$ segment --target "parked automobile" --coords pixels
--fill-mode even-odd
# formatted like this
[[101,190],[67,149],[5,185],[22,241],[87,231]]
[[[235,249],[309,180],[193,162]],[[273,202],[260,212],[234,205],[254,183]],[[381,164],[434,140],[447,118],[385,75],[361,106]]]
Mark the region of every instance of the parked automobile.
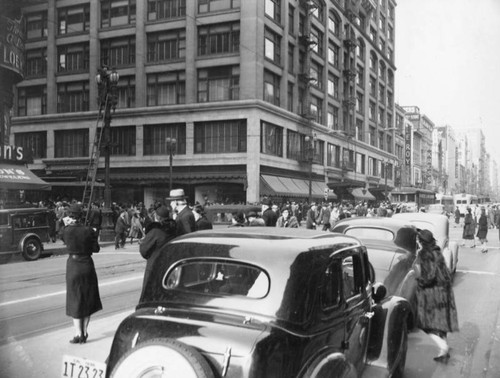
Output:
[[14,208],[12,209],[0,209],[0,261],[4,262],[11,258],[13,253],[22,253],[23,258],[28,261],[33,261],[38,259],[44,251],[43,243],[50,241],[49,234],[48,209],[44,208]]
[[412,314],[409,318],[409,328],[415,327],[416,302],[416,279],[413,264],[416,257],[417,245],[416,241],[417,229],[409,222],[392,218],[380,217],[367,218],[363,217],[343,219],[333,227],[332,231],[355,237],[361,240],[367,248],[370,262],[373,266],[376,280],[382,282],[387,289],[389,295],[398,295],[408,300],[412,309]]
[[437,245],[440,247],[450,272],[454,275],[456,271],[459,257],[458,255],[459,245],[454,241],[450,241],[449,234],[449,219],[445,215],[425,213],[401,213],[393,215],[393,218],[400,219],[409,222],[419,229],[426,229],[432,232],[437,242]]
[[336,377],[359,376],[363,370],[369,377],[382,376],[402,377],[404,371],[407,348],[407,317],[410,311],[408,301],[399,297],[386,297],[383,284],[374,284],[365,246],[353,237],[313,230],[278,228],[228,228],[196,232],[174,239],[162,248],[135,312],[122,321],[115,333],[107,365],[107,377],[173,376],[178,377]]

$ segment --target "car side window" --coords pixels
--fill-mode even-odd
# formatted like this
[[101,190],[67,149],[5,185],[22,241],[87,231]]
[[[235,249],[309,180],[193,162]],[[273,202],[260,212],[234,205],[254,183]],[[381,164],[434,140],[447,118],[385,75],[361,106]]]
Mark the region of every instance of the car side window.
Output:
[[341,275],[340,260],[335,260],[327,267],[324,273],[322,278],[321,293],[321,304],[323,309],[328,309],[337,306],[340,301]]
[[361,293],[363,286],[363,274],[361,258],[359,254],[354,254],[343,258],[342,263],[342,270],[343,292],[345,299],[348,299]]

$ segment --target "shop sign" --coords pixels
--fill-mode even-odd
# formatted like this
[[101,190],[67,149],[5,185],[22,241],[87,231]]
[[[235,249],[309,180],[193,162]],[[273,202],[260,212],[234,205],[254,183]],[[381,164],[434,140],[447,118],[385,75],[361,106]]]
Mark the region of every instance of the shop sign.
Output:
[[4,145],[0,145],[0,161],[4,162],[33,163],[33,157],[31,151],[25,150],[22,146]]
[[24,54],[25,50],[24,43],[24,30],[22,22],[23,20],[21,16],[19,19],[14,19],[4,16],[0,16],[0,67],[4,68],[10,71],[14,72],[20,76],[21,81],[24,76]]

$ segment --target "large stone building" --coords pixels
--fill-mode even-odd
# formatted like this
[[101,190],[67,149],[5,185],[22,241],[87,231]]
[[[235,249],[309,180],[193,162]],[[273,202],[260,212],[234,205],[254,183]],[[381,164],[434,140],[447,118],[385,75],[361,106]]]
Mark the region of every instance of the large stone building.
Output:
[[[96,132],[103,125],[98,120],[98,86],[95,79],[100,67],[107,66],[119,72],[117,107],[111,122],[111,146],[110,175],[113,201],[141,201],[148,204],[167,195],[170,178],[174,186],[185,188],[193,202],[257,202],[263,195],[302,199],[323,197],[325,187],[331,189],[331,199],[380,199],[394,186],[395,148],[395,0],[343,0],[321,1],[273,0],[259,1],[225,0],[151,0],[33,1],[23,9],[27,24],[25,80],[17,85],[10,138],[12,143],[34,150],[35,160],[30,167],[52,185],[53,195],[80,197]],[[97,178],[104,179],[104,164],[101,158]],[[174,152],[170,177],[170,151]]]

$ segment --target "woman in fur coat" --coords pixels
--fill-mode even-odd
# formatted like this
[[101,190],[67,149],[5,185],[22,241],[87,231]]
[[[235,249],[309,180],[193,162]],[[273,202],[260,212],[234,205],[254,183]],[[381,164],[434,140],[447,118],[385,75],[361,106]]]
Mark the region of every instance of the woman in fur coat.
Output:
[[435,341],[439,348],[439,354],[433,360],[440,362],[447,362],[450,356],[446,336],[448,332],[454,332],[458,331],[458,319],[457,312],[452,285],[452,280],[451,275],[440,249],[437,245],[432,233],[428,230],[418,230],[417,241],[419,245],[416,262],[415,269],[417,277],[417,289],[416,293],[417,303],[417,326],[425,332]]

